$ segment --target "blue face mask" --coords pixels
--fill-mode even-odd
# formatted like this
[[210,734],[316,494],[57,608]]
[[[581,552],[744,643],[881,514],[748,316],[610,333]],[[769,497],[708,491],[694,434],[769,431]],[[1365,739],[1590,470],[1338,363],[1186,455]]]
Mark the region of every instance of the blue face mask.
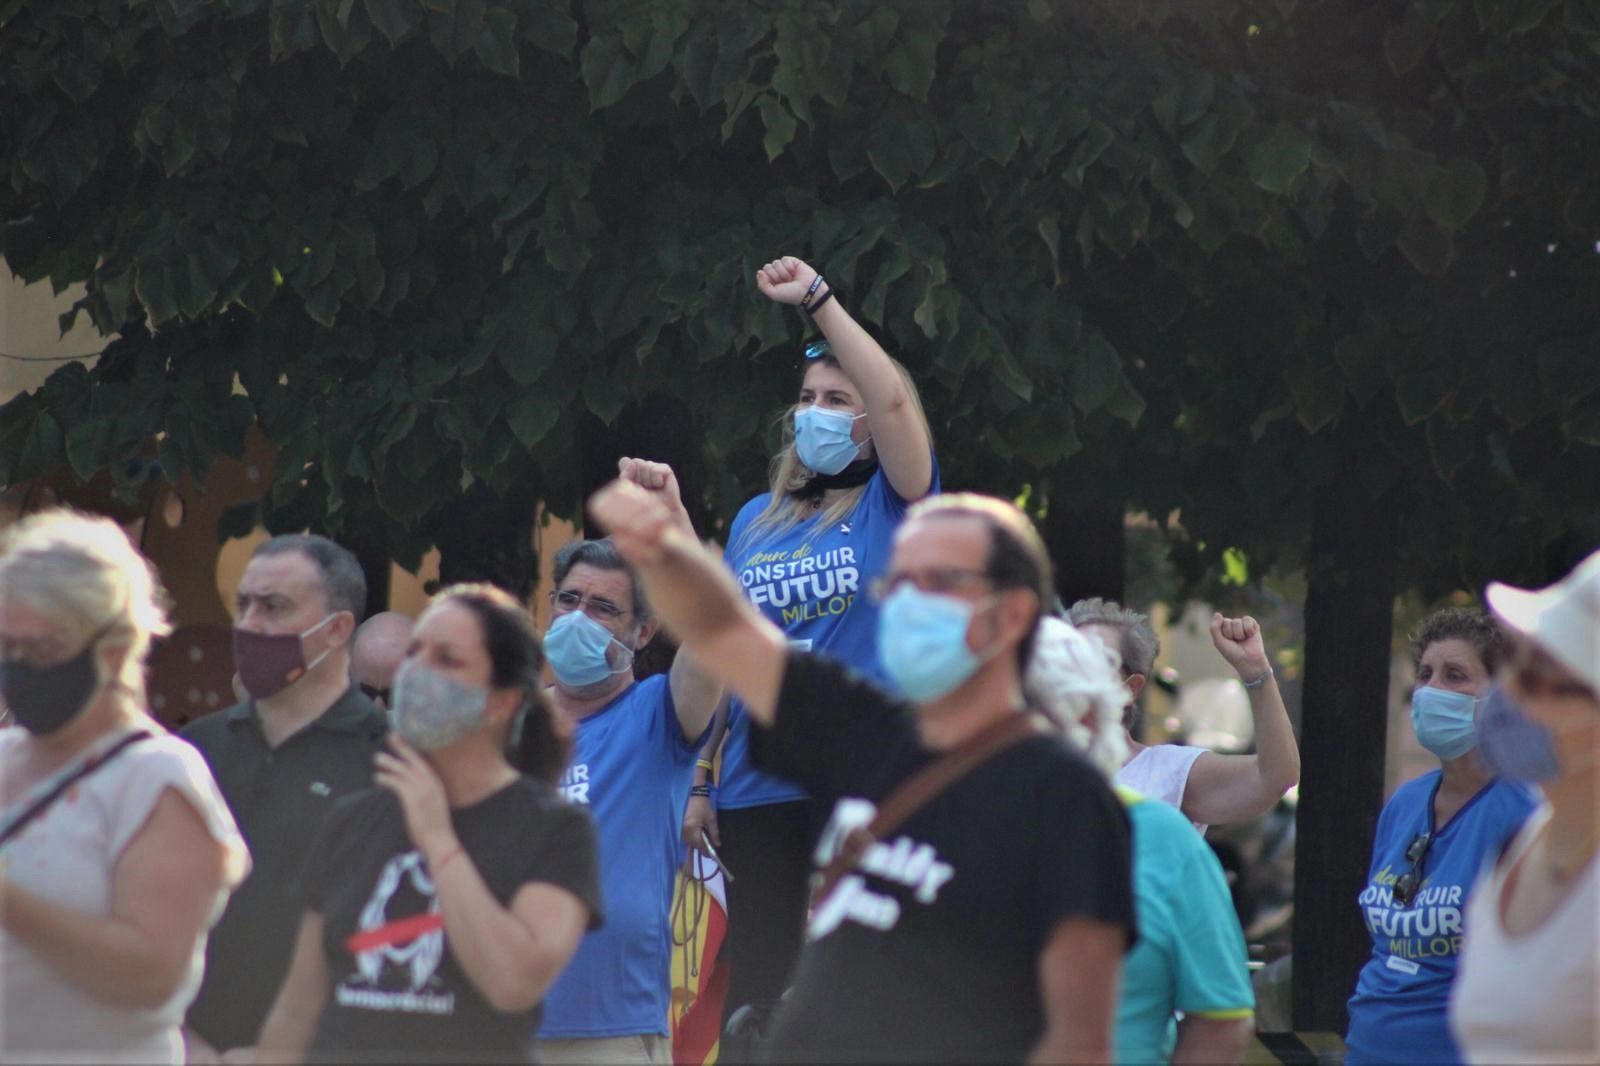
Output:
[[1422,746],[1442,760],[1452,760],[1465,754],[1477,744],[1475,717],[1476,700],[1472,695],[1424,685],[1413,691],[1411,701],[1411,717],[1417,737]]
[[862,445],[855,442],[851,437],[853,421],[866,415],[853,416],[845,412],[828,410],[812,405],[797,411],[794,416],[795,444],[798,457],[810,469],[820,474],[831,475],[841,471],[858,456]]
[[878,620],[879,656],[889,678],[906,697],[918,702],[932,701],[956,689],[972,675],[981,662],[966,646],[966,634],[976,606],[961,600],[923,591],[908,583],[895,590],[884,602]]
[[[543,643],[544,652],[558,680],[569,688],[583,688],[605,681],[613,675],[632,668],[632,655],[606,628],[581,611],[572,611],[555,619],[546,632]],[[627,659],[619,669],[612,666],[612,655]],[[629,654],[622,656],[610,651],[612,643]]]
[[1499,686],[1495,686],[1481,703],[1477,720],[1478,755],[1485,768],[1493,775],[1535,784],[1553,779],[1560,772],[1552,736],[1547,728],[1528,717]]

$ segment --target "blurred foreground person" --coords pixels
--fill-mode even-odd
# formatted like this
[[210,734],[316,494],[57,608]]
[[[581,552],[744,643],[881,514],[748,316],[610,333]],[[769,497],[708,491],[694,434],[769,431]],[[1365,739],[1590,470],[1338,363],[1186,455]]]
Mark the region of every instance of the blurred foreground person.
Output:
[[393,611],[385,611],[371,616],[361,623],[353,635],[350,662],[351,680],[378,708],[386,710],[392,705],[392,691],[395,674],[406,653],[414,623],[408,616]]
[[[1131,1064],[1239,1062],[1253,1031],[1254,1007],[1246,946],[1219,861],[1199,833],[1174,807],[1118,787],[1132,822],[1134,893],[1139,940],[1124,961],[1116,1029],[1114,1062]],[[1115,654],[1057,617],[1043,618],[1025,679],[1030,704],[1046,711],[1068,742],[1083,751],[1108,778],[1122,766],[1126,752],[1121,719],[1128,693],[1116,674]]]
[[206,934],[250,863],[243,842],[203,760],[190,746],[169,735],[144,710],[143,663],[152,638],[169,632],[152,571],[111,521],[53,511],[22,519],[0,541],[0,694],[17,727],[0,731],[0,1062],[183,1062],[180,1022],[199,982]]
[[1462,1056],[1449,1033],[1446,1007],[1459,960],[1463,916],[1476,876],[1518,830],[1538,802],[1535,793],[1522,783],[1493,777],[1477,758],[1476,709],[1488,695],[1492,677],[1507,655],[1507,640],[1493,620],[1480,611],[1449,608],[1426,617],[1413,644],[1416,685],[1411,698],[1411,718],[1420,744],[1439,759],[1441,767],[1401,786],[1383,809],[1375,836],[1368,883],[1358,903],[1374,944],[1349,1005],[1348,1064],[1459,1062]]
[[543,996],[601,914],[593,823],[586,812],[562,799],[553,785],[566,763],[566,744],[541,690],[542,655],[527,612],[504,592],[486,585],[463,585],[443,590],[418,620],[409,652],[397,676],[389,750],[376,756],[376,787],[347,798],[330,814],[307,860],[303,881],[305,907],[289,970],[257,1043],[259,1062],[325,1061],[467,1063],[522,1062],[529,1034],[537,1028]]
[[1100,774],[1027,710],[1020,677],[1051,585],[1049,559],[1031,523],[1009,503],[973,495],[934,497],[912,506],[894,539],[890,564],[875,593],[882,598],[878,647],[886,673],[906,697],[893,698],[845,668],[797,649],[745,597],[721,561],[677,527],[663,505],[636,485],[619,480],[594,496],[590,510],[634,565],[666,627],[743,701],[752,720],[755,762],[805,786],[831,813],[816,852],[821,879],[793,989],[780,1006],[768,1053],[775,1062],[1103,1061],[1110,1057],[1121,957],[1134,938],[1127,817]]
[[234,1049],[244,1059],[280,986],[301,914],[294,886],[321,823],[337,799],[372,784],[372,759],[388,729],[387,718],[350,681],[350,640],[366,601],[366,579],[353,553],[320,535],[286,534],[264,541],[254,551],[235,591],[234,658],[245,701],[187,724],[180,735],[202,753],[250,849],[254,865],[251,874],[232,896],[208,943],[204,979],[187,1016],[190,1061],[206,1062]]
[[1491,582],[1485,596],[1491,611],[1517,639],[1512,655],[1479,715],[1478,746],[1484,764],[1493,774],[1539,784],[1546,800],[1478,884],[1469,902],[1460,970],[1450,1004],[1450,1023],[1467,1060],[1478,1063],[1600,1063],[1600,762],[1600,555],[1597,551],[1559,583],[1534,592]]
[[[1299,779],[1300,759],[1294,734],[1257,621],[1250,617],[1228,618],[1216,612],[1209,625],[1213,645],[1237,675],[1248,697],[1254,729],[1255,754],[1223,754],[1198,746],[1175,744],[1144,745],[1127,735],[1131,756],[1116,775],[1116,782],[1180,809],[1203,834],[1210,824],[1231,824],[1250,821],[1269,811]],[[1099,598],[1074,602],[1067,618],[1081,632],[1097,638],[1120,655],[1123,679],[1132,693],[1123,725],[1132,724],[1133,703],[1149,681],[1160,644],[1145,614]]]

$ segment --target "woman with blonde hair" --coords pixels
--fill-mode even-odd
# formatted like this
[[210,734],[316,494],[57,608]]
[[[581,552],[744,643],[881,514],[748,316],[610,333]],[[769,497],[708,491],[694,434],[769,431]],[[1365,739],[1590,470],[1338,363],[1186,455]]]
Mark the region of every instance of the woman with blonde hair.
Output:
[[[1252,1030],[1254,999],[1249,979],[1245,944],[1219,861],[1193,826],[1173,807],[1118,786],[1132,826],[1133,879],[1139,939],[1124,961],[1115,1032],[1116,1063],[1239,1062]],[[1025,677],[1025,689],[1030,705],[1046,713],[1068,743],[1083,753],[1113,780],[1127,757],[1121,710],[1130,698],[1119,676],[1120,656],[1059,618],[1048,616],[1041,621]]]
[[143,663],[152,639],[170,631],[153,573],[119,528],[108,520],[59,511],[25,517],[0,538],[0,695],[15,726],[0,734],[0,1061],[182,1062],[181,1021],[200,980],[206,934],[250,864],[244,844],[202,758],[191,746],[168,734],[144,710]]
[[[785,442],[771,464],[769,491],[747,502],[731,524],[725,558],[751,601],[790,638],[792,643],[853,666],[871,678],[883,680],[876,643],[877,607],[866,594],[869,582],[884,572],[894,531],[911,503],[939,490],[938,473],[928,423],[911,376],[850,316],[824,277],[797,257],[785,256],[763,265],[755,276],[759,291],[771,300],[801,309],[824,338],[806,349],[807,362],[796,403],[785,418]],[[793,784],[757,771],[749,762],[749,723],[736,700],[702,752],[685,817],[684,841],[703,850],[718,845],[733,877],[728,886],[730,983],[726,1004],[727,1016],[746,1003],[769,1007],[781,997],[801,943],[814,827],[807,794]],[[709,778],[719,746],[723,756],[714,809]]]

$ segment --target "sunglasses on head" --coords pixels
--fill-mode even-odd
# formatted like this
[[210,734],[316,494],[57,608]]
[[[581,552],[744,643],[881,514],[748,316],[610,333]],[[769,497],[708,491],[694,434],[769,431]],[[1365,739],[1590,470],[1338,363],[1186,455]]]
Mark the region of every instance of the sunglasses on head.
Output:
[[804,357],[808,360],[815,360],[830,353],[830,347],[828,341],[824,339],[811,342],[804,348]]

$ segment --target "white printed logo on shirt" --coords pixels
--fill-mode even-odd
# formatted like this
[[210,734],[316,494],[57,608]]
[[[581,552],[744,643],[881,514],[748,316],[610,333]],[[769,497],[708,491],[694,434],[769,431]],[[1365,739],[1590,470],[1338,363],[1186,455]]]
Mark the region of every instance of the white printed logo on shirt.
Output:
[[[893,897],[869,890],[863,872],[912,888],[915,901],[930,906],[955,873],[953,866],[939,859],[935,848],[902,835],[892,841],[871,843],[858,861],[857,870],[842,877],[831,896],[811,914],[807,931],[808,940],[819,940],[848,920],[883,932],[893,928],[900,918],[900,903]],[[865,829],[877,812],[874,804],[861,798],[845,798],[838,800],[813,856],[818,867],[825,868],[833,859],[845,838],[855,829]]]
[[[413,850],[390,859],[383,868],[371,896],[360,913],[356,930],[345,943],[354,957],[357,971],[335,987],[335,999],[343,1006],[372,1010],[437,1015],[453,1014],[455,994],[444,987],[436,974],[444,953],[444,925],[436,892],[420,852]],[[391,920],[388,913],[397,896],[409,895],[426,901],[424,910],[409,917]]]

